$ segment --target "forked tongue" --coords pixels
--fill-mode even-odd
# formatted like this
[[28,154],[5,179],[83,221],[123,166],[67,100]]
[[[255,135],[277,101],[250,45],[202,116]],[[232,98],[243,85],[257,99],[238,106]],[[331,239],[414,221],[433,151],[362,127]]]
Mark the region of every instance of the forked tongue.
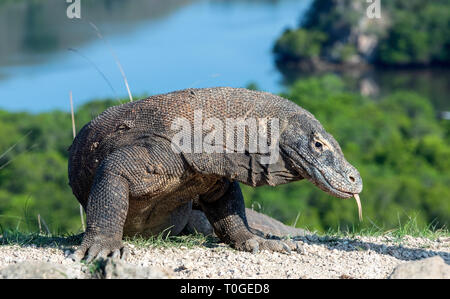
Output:
[[354,194],[354,197],[357,203],[358,208],[358,212],[359,220],[361,221],[363,220],[362,213],[362,208],[359,196],[359,194]]

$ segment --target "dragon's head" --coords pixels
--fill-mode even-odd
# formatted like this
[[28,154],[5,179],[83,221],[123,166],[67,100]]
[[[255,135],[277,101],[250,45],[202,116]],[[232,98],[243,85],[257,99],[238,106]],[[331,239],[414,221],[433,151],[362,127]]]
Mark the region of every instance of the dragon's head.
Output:
[[281,136],[280,148],[284,157],[301,176],[307,179],[324,191],[334,196],[341,198],[349,198],[355,196],[359,202],[358,194],[362,191],[363,185],[361,177],[357,169],[346,160],[342,151],[339,145],[332,135],[326,132],[320,123],[308,112],[303,110],[302,113],[296,114],[290,117],[287,124]]

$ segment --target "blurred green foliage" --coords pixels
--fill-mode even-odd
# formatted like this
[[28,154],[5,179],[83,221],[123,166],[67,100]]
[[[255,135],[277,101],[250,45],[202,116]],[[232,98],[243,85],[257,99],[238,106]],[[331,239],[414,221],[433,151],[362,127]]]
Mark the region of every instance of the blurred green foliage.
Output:
[[[52,232],[59,232],[78,231],[81,226],[78,204],[68,184],[67,166],[68,150],[73,138],[70,113],[56,111],[34,115],[26,113],[12,113],[5,111],[0,111],[0,163],[0,225],[4,228],[18,228],[35,232],[38,226],[37,215],[41,216]],[[105,101],[94,101],[82,106],[76,114],[76,123],[81,125],[86,123],[110,106],[117,105],[117,101],[109,100]]]
[[[364,183],[364,189],[361,195],[365,220],[361,225],[358,221],[355,201],[336,199],[326,194],[307,181],[302,181],[281,186],[253,188],[242,186],[247,206],[266,213],[288,224],[294,223],[297,217],[297,226],[318,230],[373,227],[374,224],[384,229],[390,229],[408,221],[408,217],[415,217],[419,225],[425,227],[431,223],[439,227],[448,226],[450,219],[450,122],[437,119],[434,111],[428,100],[411,92],[399,91],[377,101],[349,92],[341,79],[335,76],[328,75],[297,81],[282,95],[313,113],[330,133],[338,140],[348,160],[360,170]],[[0,225],[4,228],[17,228],[35,231],[38,225],[37,215],[44,219],[52,232],[75,232],[80,229],[79,206],[68,185],[67,170],[67,149],[73,140],[70,113],[56,111],[38,114],[0,112],[0,193]],[[80,107],[75,116],[78,129],[108,107],[119,104],[116,100],[90,102]]]
[[318,57],[321,52],[322,43],[327,40],[327,36],[325,33],[318,31],[310,31],[299,29],[297,30],[286,30],[284,34],[278,39],[274,47],[274,52],[284,57],[289,56],[289,59],[299,59],[313,57]]
[[380,63],[397,65],[420,64],[443,63],[449,63],[450,59],[450,2],[447,0],[423,1],[417,0],[403,0],[399,1],[388,1],[386,4],[392,24],[388,35],[381,40],[377,54],[377,59]]
[[[367,5],[359,0],[315,0],[307,12],[298,29],[285,31],[279,38],[274,47],[274,51],[278,61],[286,63],[319,57],[326,61],[341,63],[347,62],[353,55],[360,54],[362,59],[375,64],[397,66],[406,66],[440,64],[450,64],[450,1],[446,0],[425,1],[421,0],[405,0],[385,1],[381,3],[381,20],[369,20],[366,16]],[[358,53],[358,42],[360,34],[375,38],[377,42],[373,53]]]

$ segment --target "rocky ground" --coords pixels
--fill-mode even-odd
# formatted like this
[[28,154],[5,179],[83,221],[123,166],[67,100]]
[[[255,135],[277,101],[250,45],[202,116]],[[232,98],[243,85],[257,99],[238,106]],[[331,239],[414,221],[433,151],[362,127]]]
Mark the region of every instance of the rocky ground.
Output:
[[255,254],[236,251],[221,243],[211,243],[204,246],[187,247],[182,245],[176,246],[142,246],[132,243],[127,243],[132,253],[129,260],[125,263],[110,260],[88,265],[71,261],[65,257],[77,246],[63,245],[54,242],[46,245],[29,243],[25,245],[14,244],[0,245],[0,278],[46,277],[63,278],[113,278],[117,277],[134,278],[292,278],[384,278],[425,277],[450,278],[450,237],[441,237],[436,240],[408,237],[396,238],[388,236],[347,238],[343,237],[320,237],[313,235],[299,239],[304,248],[301,253],[282,254],[263,251]]

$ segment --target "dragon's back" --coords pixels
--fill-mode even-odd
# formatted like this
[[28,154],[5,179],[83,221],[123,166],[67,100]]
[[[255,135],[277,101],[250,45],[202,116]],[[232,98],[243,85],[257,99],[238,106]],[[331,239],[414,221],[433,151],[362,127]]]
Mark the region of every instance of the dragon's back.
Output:
[[184,119],[193,124],[194,120],[194,112],[201,113],[203,119],[208,118],[216,118],[223,121],[227,118],[258,117],[288,117],[291,113],[306,112],[300,107],[285,99],[268,93],[239,88],[217,87],[216,88],[188,89],[155,96],[109,108],[83,127],[76,137],[69,151],[69,182],[77,199],[84,205],[87,200],[97,168],[108,154],[122,147],[148,142],[155,133],[169,140],[175,134],[171,130],[172,123],[177,119]]

